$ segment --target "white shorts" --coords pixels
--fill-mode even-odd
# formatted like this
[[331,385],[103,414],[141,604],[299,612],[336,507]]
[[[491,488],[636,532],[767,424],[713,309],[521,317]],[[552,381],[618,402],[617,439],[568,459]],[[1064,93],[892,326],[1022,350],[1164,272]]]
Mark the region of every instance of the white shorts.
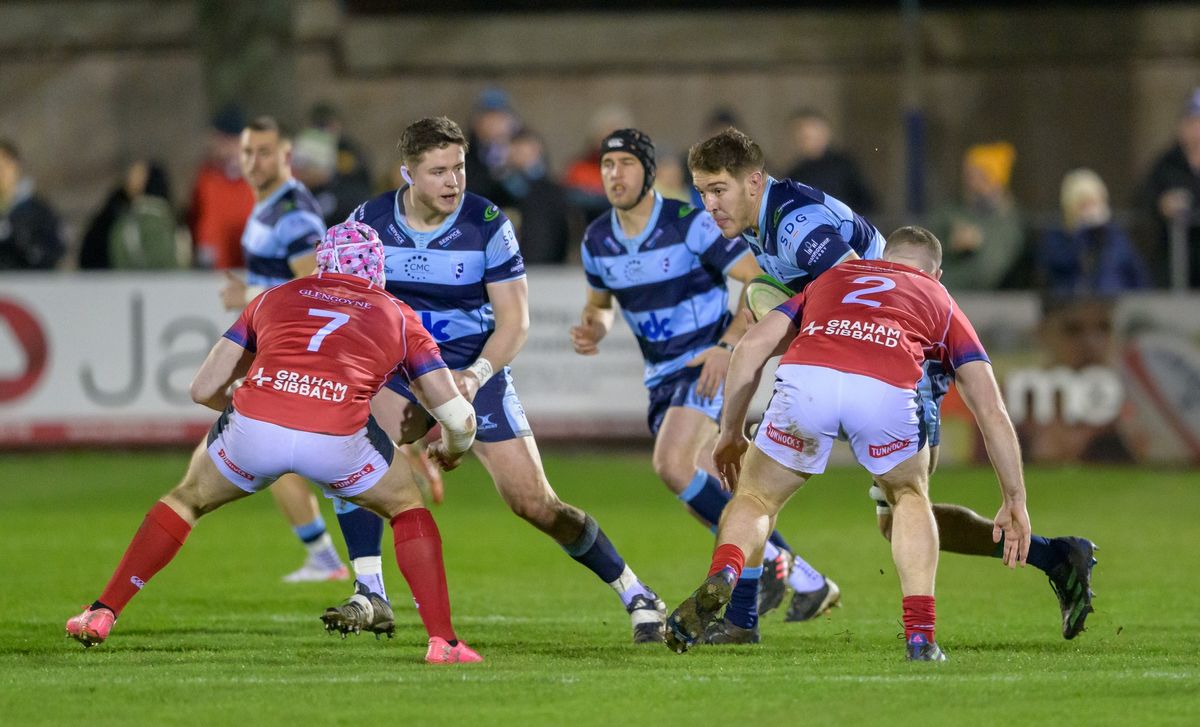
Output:
[[284,473],[296,473],[319,484],[328,496],[349,497],[362,493],[377,483],[388,470],[394,453],[392,443],[371,417],[365,427],[350,435],[330,435],[296,430],[244,416],[231,407],[222,414],[209,433],[207,452],[219,471],[237,487],[251,493],[260,491]]
[[875,476],[886,473],[918,452],[926,441],[916,390],[896,387],[873,378],[817,366],[788,364],[777,367],[774,393],[755,437],[755,445],[778,463],[791,470],[817,475],[825,471],[834,439],[847,439],[859,463]]

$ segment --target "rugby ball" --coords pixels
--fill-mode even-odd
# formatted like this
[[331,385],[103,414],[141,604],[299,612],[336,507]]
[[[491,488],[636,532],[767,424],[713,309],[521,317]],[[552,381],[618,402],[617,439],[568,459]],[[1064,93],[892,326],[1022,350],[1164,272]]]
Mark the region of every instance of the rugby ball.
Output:
[[794,292],[781,282],[769,275],[764,274],[756,277],[746,284],[745,291],[747,306],[756,321],[760,320],[768,313],[794,296]]

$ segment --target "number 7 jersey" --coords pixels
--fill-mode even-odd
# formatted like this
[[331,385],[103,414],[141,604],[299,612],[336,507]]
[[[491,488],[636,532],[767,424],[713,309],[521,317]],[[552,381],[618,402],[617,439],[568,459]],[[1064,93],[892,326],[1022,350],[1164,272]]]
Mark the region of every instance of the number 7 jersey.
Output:
[[849,260],[825,271],[802,292],[775,309],[788,316],[799,330],[779,364],[801,364],[825,367],[873,378],[901,388],[916,389],[925,359],[941,361],[949,372],[970,361],[989,361],[973,327],[944,287],[929,275],[915,268],[881,260]]
[[256,355],[243,383],[234,391],[233,406],[241,415],[297,430],[334,435],[350,435],[364,426],[369,418],[369,403],[387,378],[399,372],[410,381],[444,365],[438,347],[411,308],[383,290],[356,276],[326,273],[289,281],[259,294],[223,336]]

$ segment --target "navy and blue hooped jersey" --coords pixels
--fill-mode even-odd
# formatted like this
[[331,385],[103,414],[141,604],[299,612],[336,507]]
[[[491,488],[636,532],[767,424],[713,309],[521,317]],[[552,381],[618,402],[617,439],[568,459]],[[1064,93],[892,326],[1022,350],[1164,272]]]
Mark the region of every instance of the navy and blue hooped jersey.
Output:
[[743,235],[764,271],[797,292],[822,273],[843,260],[851,251],[865,259],[876,259],[882,256],[885,240],[874,226],[839,200],[816,189],[789,179],[780,181],[768,177],[764,201],[760,208],[757,237],[746,231]]
[[625,238],[614,211],[597,219],[587,228],[582,245],[582,259],[588,283],[593,289],[610,291],[620,305],[622,314],[637,339],[645,361],[645,383],[650,388],[684,367],[689,359],[717,342],[731,320],[725,274],[735,262],[750,252],[744,241],[725,239],[708,213],[655,194],[655,205],[646,228],[634,238]]
[[306,187],[298,180],[290,179],[268,197],[255,205],[243,231],[242,244],[246,259],[247,283],[252,286],[273,287],[295,278],[289,263],[292,259],[305,255],[315,254],[315,250],[326,231],[319,204]]
[[403,211],[403,188],[377,196],[359,206],[348,219],[364,222],[377,231],[385,248],[386,289],[419,313],[423,324],[439,345],[445,363],[452,369],[464,369],[476,360],[495,327],[494,314],[486,288],[487,284],[516,280],[525,277],[525,266],[512,224],[499,208],[483,197],[467,192],[457,210],[434,231],[418,233],[408,225]]

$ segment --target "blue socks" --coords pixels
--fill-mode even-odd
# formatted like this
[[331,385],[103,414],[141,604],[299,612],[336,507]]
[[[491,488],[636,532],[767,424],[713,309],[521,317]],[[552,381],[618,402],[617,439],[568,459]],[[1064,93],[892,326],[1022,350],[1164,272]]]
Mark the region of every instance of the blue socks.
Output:
[[387,600],[387,596],[382,574],[381,541],[384,529],[384,520],[374,513],[338,498],[334,502],[340,527],[347,547],[348,555],[355,573],[356,581],[369,591],[377,594]]
[[347,502],[348,507],[337,507],[338,512],[337,517],[347,548],[350,559],[366,556],[381,556],[381,541],[384,529],[384,520],[371,511],[360,508]]
[[758,623],[757,603],[759,583],[762,573],[762,566],[757,566],[752,568],[744,568],[732,592],[731,599],[726,608],[724,616],[726,620],[732,624],[745,629],[753,629]]
[[[722,488],[717,478],[699,468],[692,480],[684,491],[678,494],[678,498],[687,505],[715,529],[726,504],[732,496]],[[793,552],[790,546],[778,532],[774,530],[768,540],[778,548]]]
[[326,526],[323,518],[318,515],[315,519],[308,523],[297,526],[293,526],[293,530],[299,539],[306,544],[312,543],[316,541],[326,534]]
[[562,547],[572,558],[592,571],[606,583],[611,584],[620,579],[626,568],[626,564],[595,520],[589,515],[585,515],[584,527],[578,538]]
[[[1027,563],[1034,566],[1048,574],[1050,570],[1064,561],[1066,557],[1066,548],[1058,545],[1051,539],[1042,536],[1032,535],[1027,559]],[[994,557],[1003,557],[1004,540],[1003,535],[993,554]]]

